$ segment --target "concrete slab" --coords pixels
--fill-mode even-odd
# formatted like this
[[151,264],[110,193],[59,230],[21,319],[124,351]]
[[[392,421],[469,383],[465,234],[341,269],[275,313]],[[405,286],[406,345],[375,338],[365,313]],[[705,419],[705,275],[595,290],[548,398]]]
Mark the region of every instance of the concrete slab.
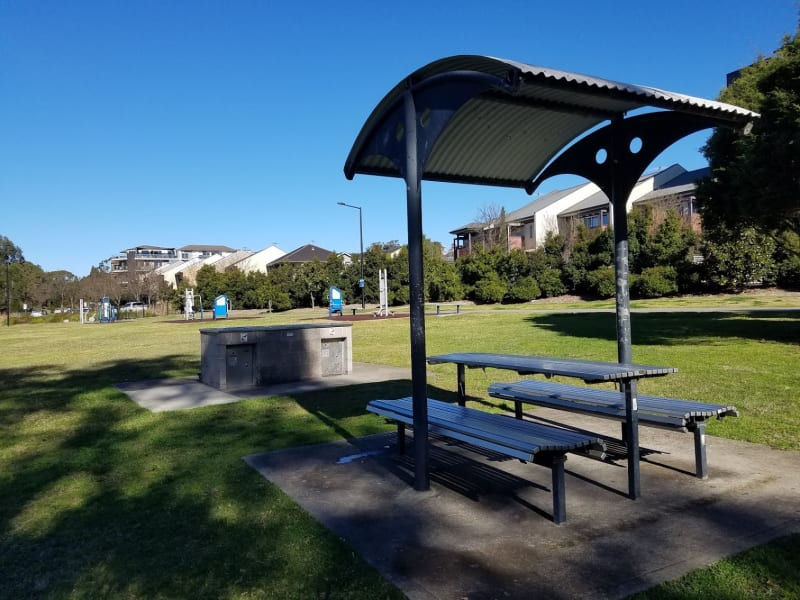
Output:
[[314,391],[338,387],[393,380],[411,379],[410,369],[381,365],[354,362],[352,372],[348,374],[249,388],[222,391],[202,383],[195,378],[177,378],[118,383],[113,386],[126,394],[141,407],[154,412],[161,412],[190,409],[236,402],[248,398],[292,394]]
[[[304,509],[353,546],[369,562],[414,600],[465,598],[621,598],[773,538],[800,530],[800,453],[779,451],[749,443],[708,437],[709,480],[703,481],[693,477],[694,461],[692,435],[641,428],[641,445],[663,452],[649,456],[641,468],[643,498],[628,500],[625,463],[607,464],[572,455],[567,462],[567,522],[558,527],[551,522],[550,473],[546,468],[468,451],[456,444],[438,441],[431,448],[431,490],[414,492],[412,458],[395,455],[395,433],[391,433],[311,447],[289,449],[245,457],[246,462],[296,500]],[[569,424],[616,435],[616,423],[569,414]],[[563,421],[564,413],[537,409],[536,416]]]

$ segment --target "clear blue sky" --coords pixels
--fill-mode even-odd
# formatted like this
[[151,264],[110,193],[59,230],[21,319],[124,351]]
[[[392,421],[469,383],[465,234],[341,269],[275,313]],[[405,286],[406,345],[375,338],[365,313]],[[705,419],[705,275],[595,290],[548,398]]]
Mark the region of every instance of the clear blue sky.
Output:
[[[361,125],[384,94],[409,73],[438,58],[461,53],[484,54],[711,98],[725,85],[725,74],[775,50],[798,23],[796,0],[555,2],[529,1],[376,2],[164,1],[0,0],[0,232],[21,247],[27,260],[49,270],[66,269],[81,277],[100,261],[136,245],[218,244],[258,250],[275,243],[287,252],[311,242],[328,249],[358,251],[358,211],[336,205],[339,200],[363,207],[364,242],[406,240],[405,189],[401,180],[361,176],[347,182],[342,166]],[[427,237],[450,245],[449,231],[474,219],[482,207],[491,204],[514,210],[531,200],[523,191],[427,183],[423,185],[423,228]],[[679,162],[689,169],[705,166],[700,149],[708,133],[690,137],[658,157],[653,168]],[[565,186],[554,178],[541,191]]]

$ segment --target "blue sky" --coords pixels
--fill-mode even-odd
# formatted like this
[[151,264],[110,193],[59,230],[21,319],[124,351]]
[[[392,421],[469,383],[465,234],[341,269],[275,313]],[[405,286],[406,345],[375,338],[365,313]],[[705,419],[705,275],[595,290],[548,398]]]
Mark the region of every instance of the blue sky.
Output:
[[[120,1],[0,0],[0,232],[22,248],[26,259],[48,270],[66,269],[82,277],[97,263],[133,245],[217,244],[258,250],[274,243],[287,252],[309,242],[335,251],[358,251],[358,211],[336,205],[340,201],[363,207],[364,243],[406,239],[405,188],[401,180],[361,176],[347,182],[342,166],[361,125],[386,92],[411,72],[436,59],[455,54],[484,54],[714,99],[725,84],[725,74],[775,50],[798,23],[796,0],[556,2],[527,1],[390,2]],[[423,183],[423,226],[426,236],[449,246],[451,230],[474,219],[482,207],[493,204],[513,211],[531,200],[522,190]],[[706,131],[674,145],[653,163],[653,168],[679,162],[689,169],[702,167]],[[567,185],[555,178],[542,186],[542,192]]]

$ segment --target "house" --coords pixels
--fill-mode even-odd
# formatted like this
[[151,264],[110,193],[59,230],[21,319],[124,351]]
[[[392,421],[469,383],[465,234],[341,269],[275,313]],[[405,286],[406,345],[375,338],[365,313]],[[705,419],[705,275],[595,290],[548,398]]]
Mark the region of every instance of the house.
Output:
[[227,246],[203,245],[190,245],[179,248],[143,245],[123,250],[116,256],[109,260],[111,273],[126,278],[129,272],[142,274],[154,271],[173,263],[181,263],[196,258],[204,258],[214,255],[227,255],[235,251]]
[[188,245],[177,249],[178,257],[181,260],[189,260],[195,258],[204,258],[216,255],[223,257],[235,252],[235,249],[221,245],[210,245],[206,246],[202,245]]
[[165,283],[173,288],[177,289],[178,285],[182,282],[184,277],[183,273],[188,269],[191,269],[200,263],[203,259],[199,257],[196,257],[186,261],[175,261],[165,265],[155,270],[154,273],[163,277]]
[[[596,187],[594,192],[584,199],[558,214],[558,233],[569,239],[575,235],[578,225],[582,224],[590,231],[604,228],[613,222],[609,199]],[[626,212],[630,212],[635,201],[662,187],[670,181],[686,173],[686,169],[676,163],[669,167],[645,174],[638,181],[634,187],[627,201]]]
[[179,260],[177,249],[157,246],[142,245],[123,250],[116,256],[109,260],[111,273],[115,275],[123,275],[127,277],[128,272],[142,273],[152,271],[171,263]]
[[455,259],[470,253],[475,247],[490,245],[490,240],[499,238],[495,231],[497,227],[506,227],[502,237],[507,240],[508,249],[519,248],[527,251],[535,249],[543,244],[550,232],[558,232],[558,224],[557,217],[560,212],[582,201],[600,189],[593,183],[585,183],[563,190],[552,191],[539,197],[518,209],[506,214],[504,223],[480,223],[474,222],[449,232],[456,236],[453,245],[453,255]]
[[286,255],[286,252],[275,245],[271,245],[258,252],[252,252],[247,256],[236,262],[228,265],[239,269],[244,273],[257,272],[267,273],[267,265]]
[[701,233],[702,228],[700,216],[696,209],[696,199],[695,194],[697,181],[710,175],[710,167],[685,172],[665,183],[660,188],[646,194],[634,202],[634,206],[645,205],[652,207],[653,224],[655,228],[662,222],[667,211],[674,210],[681,218],[684,224],[690,227],[696,233]]
[[216,254],[205,257],[197,257],[186,263],[185,267],[181,270],[175,273],[175,280],[176,286],[182,283],[190,287],[197,286],[197,274],[202,267],[208,265],[214,265],[224,258],[221,254]]
[[213,265],[218,272],[223,272],[228,268],[234,265],[255,253],[253,251],[242,249],[244,250],[239,250],[222,258]]
[[268,264],[269,268],[285,264],[302,264],[310,262],[316,259],[325,263],[334,252],[311,244],[306,244],[280,257]]
[[[595,183],[584,183],[566,189],[549,192],[518,209],[507,213],[504,222],[480,223],[474,222],[450,232],[455,238],[453,244],[453,255],[455,259],[468,254],[477,246],[485,246],[492,239],[498,239],[496,227],[505,227],[504,235],[509,249],[518,248],[530,251],[540,247],[551,232],[570,238],[575,235],[578,225],[582,224],[591,231],[607,227],[612,221],[609,200]],[[692,203],[694,186],[692,182],[702,176],[702,170],[689,172],[677,163],[668,167],[643,175],[634,187],[627,201],[626,209],[629,213],[636,201],[649,202],[659,206],[674,205],[680,214],[694,215]]]

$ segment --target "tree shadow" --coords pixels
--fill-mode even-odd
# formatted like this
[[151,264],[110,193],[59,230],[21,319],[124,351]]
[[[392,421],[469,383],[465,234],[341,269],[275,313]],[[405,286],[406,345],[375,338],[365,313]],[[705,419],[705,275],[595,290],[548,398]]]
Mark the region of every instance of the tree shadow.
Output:
[[[319,442],[320,432],[307,432],[302,410],[291,410],[291,399],[248,400],[236,404],[172,413],[149,413],[110,385],[121,381],[159,379],[197,368],[196,361],[180,355],[149,359],[99,363],[89,369],[64,370],[60,365],[23,369],[0,369],[0,378],[6,383],[0,391],[0,424],[4,431],[0,455],[0,562],[3,573],[0,598],[76,597],[222,597],[265,593],[278,597],[371,597],[375,592],[384,597],[401,596],[342,542],[307,515],[275,486],[268,484],[244,464],[241,457],[260,450]],[[355,393],[345,401],[317,411],[328,418],[322,437],[337,439],[337,422],[355,406]]]
[[[715,344],[719,339],[734,338],[769,341],[792,344],[800,344],[800,314],[796,311],[769,311],[631,313],[633,344],[656,345]],[[616,340],[616,319],[613,313],[562,313],[554,314],[533,315],[525,318],[531,325],[569,337],[590,338],[612,341]]]

